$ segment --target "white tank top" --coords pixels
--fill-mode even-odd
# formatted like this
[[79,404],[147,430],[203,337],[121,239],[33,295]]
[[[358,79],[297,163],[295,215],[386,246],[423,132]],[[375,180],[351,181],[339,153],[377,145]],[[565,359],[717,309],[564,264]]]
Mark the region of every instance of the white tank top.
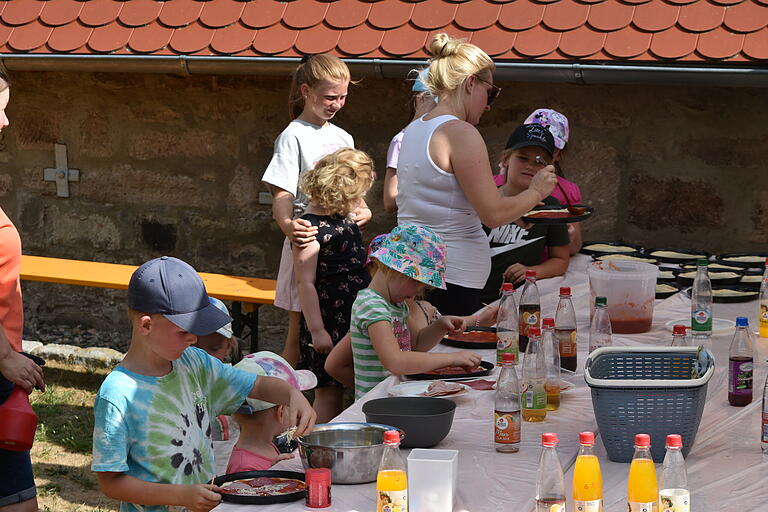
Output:
[[490,272],[490,250],[487,237],[483,231],[479,217],[467,199],[454,174],[448,173],[436,166],[429,154],[429,145],[433,132],[444,123],[458,118],[451,115],[443,115],[430,120],[416,119],[405,128],[397,167],[398,187],[397,201],[398,211],[398,224],[411,223],[430,227],[445,240],[447,252],[447,265],[446,282],[464,287],[478,289],[484,287]]

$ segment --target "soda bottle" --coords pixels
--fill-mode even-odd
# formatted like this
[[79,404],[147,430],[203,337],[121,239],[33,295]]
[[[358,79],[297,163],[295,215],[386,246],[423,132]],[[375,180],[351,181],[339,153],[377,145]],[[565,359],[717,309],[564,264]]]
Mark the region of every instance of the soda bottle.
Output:
[[736,317],[736,331],[729,349],[728,400],[731,406],[745,406],[752,402],[753,374],[753,344],[746,317]]
[[607,298],[602,296],[595,297],[595,307],[590,326],[589,349],[589,353],[598,348],[612,346],[612,331],[609,313],[607,307]]
[[548,411],[554,411],[559,408],[561,387],[559,344],[554,333],[554,318],[544,318],[542,321],[542,336],[541,341],[545,359],[546,371],[545,381],[546,403],[546,407]]
[[685,325],[678,325],[673,325],[673,336],[671,346],[676,347],[674,346],[683,347],[688,346],[687,333],[687,329]]
[[377,497],[377,512],[407,512],[407,478],[405,466],[399,451],[400,437],[399,432],[394,430],[384,432],[384,451],[377,475],[376,485]]
[[541,347],[541,333],[539,327],[530,327],[529,332],[529,340],[523,363],[522,419],[529,422],[539,422],[544,421],[546,414],[546,393],[545,389],[546,369],[543,347]]
[[565,512],[565,488],[562,468],[556,450],[558,439],[556,433],[542,433],[542,450],[537,472],[536,489],[536,512]]
[[514,353],[504,353],[502,357],[501,371],[496,386],[494,412],[494,442],[496,451],[506,453],[517,452],[519,448],[521,432],[521,418],[520,391],[515,368],[515,361],[516,357]]
[[762,406],[761,425],[761,446],[763,454],[768,454],[768,402],[765,400],[768,400],[768,377],[767,377],[764,385],[763,394]]
[[520,351],[524,353],[526,349],[529,335],[528,330],[532,327],[540,327],[541,311],[539,291],[536,282],[536,270],[526,270],[525,275],[525,282],[522,289],[519,307],[519,337]]
[[666,439],[666,453],[664,458],[662,471],[659,482],[659,501],[658,505],[660,511],[690,512],[690,495],[684,458],[681,452],[682,444],[681,436],[677,434],[669,434]]
[[555,317],[555,330],[559,345],[561,363],[561,367],[575,372],[577,367],[577,344],[576,317],[574,308],[571,299],[571,291],[569,287],[560,287],[560,298],[557,307]]
[[766,265],[761,284],[759,299],[759,336],[761,337],[768,338],[768,258],[766,258]]
[[708,273],[708,261],[704,258],[697,260],[697,273],[693,283],[691,294],[691,324],[694,337],[710,337],[712,329],[712,307],[713,299],[711,282]]
[[497,316],[497,364],[502,364],[503,353],[511,353],[515,355],[515,365],[519,364],[520,357],[519,346],[519,335],[518,314],[517,307],[514,296],[514,287],[512,283],[504,283],[502,286],[502,295]]
[[573,481],[573,496],[575,512],[602,512],[602,479],[599,461],[593,450],[594,444],[594,432],[581,432],[579,436],[580,450],[574,466]]
[[646,434],[635,434],[635,450],[630,468],[628,482],[628,512],[658,512],[658,490],[656,473],[650,450],[650,436]]

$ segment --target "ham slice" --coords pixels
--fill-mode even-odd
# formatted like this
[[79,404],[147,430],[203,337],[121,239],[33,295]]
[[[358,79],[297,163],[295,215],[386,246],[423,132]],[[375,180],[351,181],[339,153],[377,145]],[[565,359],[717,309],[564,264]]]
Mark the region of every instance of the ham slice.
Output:
[[462,385],[454,382],[439,381],[435,381],[430,384],[425,392],[421,393],[422,396],[429,397],[433,397],[453,395],[460,392],[464,389]]
[[493,390],[495,386],[495,381],[482,379],[476,379],[478,380],[464,381],[463,380],[462,384],[466,385],[476,390]]

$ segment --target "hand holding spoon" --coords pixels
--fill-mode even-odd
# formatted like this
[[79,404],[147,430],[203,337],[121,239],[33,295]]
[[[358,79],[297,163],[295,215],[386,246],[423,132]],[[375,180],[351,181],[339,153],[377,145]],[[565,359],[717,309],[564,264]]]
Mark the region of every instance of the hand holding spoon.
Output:
[[[565,191],[559,181],[557,181],[557,185],[560,190],[565,198],[567,204],[567,208],[570,215],[575,216],[581,216],[587,211],[586,208],[580,207],[576,207],[572,205]],[[538,154],[535,158],[536,163],[546,166],[546,165],[550,165],[540,156]]]

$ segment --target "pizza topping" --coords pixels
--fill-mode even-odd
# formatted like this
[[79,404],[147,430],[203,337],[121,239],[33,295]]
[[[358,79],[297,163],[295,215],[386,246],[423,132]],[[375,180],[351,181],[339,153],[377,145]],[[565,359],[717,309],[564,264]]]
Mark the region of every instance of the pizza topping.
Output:
[[485,371],[484,367],[479,366],[474,368],[466,368],[458,366],[448,366],[445,367],[425,372],[424,373],[428,374],[443,375],[464,374],[480,372]]
[[464,388],[461,384],[443,381],[435,381],[430,383],[426,391],[419,393],[423,396],[432,397],[452,395],[461,392]]
[[497,343],[497,337],[495,332],[485,331],[467,331],[460,334],[447,336],[450,340],[458,341],[476,343]]
[[222,492],[242,496],[274,496],[287,494],[302,491],[306,489],[306,484],[300,480],[274,477],[257,477],[259,478],[238,480],[226,483],[221,486]]

